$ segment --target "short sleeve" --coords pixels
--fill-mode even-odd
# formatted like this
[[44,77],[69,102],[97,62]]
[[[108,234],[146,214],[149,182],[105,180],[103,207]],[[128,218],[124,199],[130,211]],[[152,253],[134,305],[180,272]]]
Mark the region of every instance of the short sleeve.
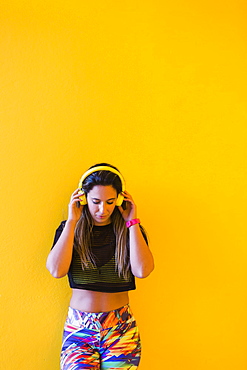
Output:
[[140,224],[140,228],[145,241],[147,244],[148,246],[148,238],[145,230],[143,226],[141,225]]
[[62,221],[58,228],[56,230],[53,242],[51,249],[52,249],[57,242],[61,235],[66,223],[66,221]]

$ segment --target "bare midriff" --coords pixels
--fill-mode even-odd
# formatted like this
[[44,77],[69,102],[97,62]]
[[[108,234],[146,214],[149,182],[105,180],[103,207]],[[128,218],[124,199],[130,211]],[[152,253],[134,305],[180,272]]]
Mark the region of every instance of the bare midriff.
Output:
[[85,312],[106,312],[114,310],[119,308],[129,303],[128,292],[112,293],[107,293],[90,291],[78,289],[72,289],[72,296],[70,302],[70,307]]

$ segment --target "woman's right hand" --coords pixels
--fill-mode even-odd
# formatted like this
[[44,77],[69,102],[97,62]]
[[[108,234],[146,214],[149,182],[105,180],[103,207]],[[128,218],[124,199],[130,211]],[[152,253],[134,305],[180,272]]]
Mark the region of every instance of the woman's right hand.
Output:
[[80,218],[82,213],[83,207],[84,206],[80,204],[80,199],[81,193],[79,193],[80,189],[78,188],[72,193],[69,205],[68,206],[68,220],[77,222]]

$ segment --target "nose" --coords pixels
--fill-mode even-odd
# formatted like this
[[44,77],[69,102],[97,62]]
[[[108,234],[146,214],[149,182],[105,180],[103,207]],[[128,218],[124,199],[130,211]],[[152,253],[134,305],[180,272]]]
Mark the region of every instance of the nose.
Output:
[[107,206],[105,202],[101,202],[99,206],[99,210],[101,215],[103,215],[107,212],[106,211]]

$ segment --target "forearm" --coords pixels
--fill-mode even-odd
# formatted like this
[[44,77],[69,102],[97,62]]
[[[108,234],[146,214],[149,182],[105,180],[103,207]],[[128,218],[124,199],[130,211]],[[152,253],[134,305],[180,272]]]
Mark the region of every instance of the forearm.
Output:
[[74,233],[76,225],[76,221],[72,220],[73,221],[67,221],[61,235],[53,248],[50,252],[48,256],[46,266],[50,273],[56,278],[60,278],[66,275],[69,269],[72,257],[73,249],[74,237]]
[[130,246],[130,260],[132,273],[139,278],[144,278],[148,276],[152,272],[154,268],[154,262],[152,254],[142,234],[139,224],[135,224],[129,228]]

